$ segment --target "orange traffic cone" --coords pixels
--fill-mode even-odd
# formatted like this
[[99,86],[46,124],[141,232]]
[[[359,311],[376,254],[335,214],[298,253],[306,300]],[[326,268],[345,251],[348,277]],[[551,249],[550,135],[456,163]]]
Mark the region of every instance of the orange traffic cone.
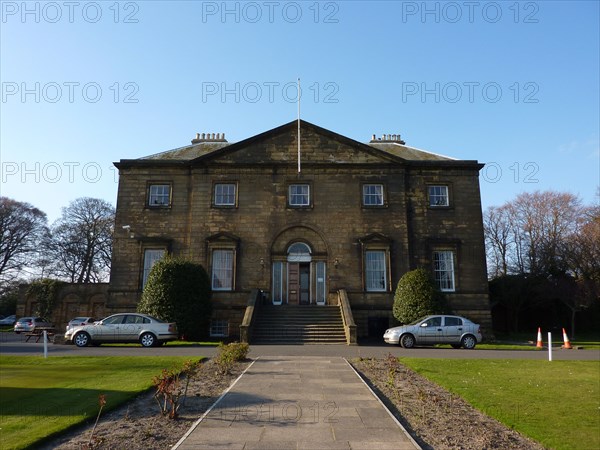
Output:
[[543,348],[542,336],[541,332],[541,328],[539,326],[537,336],[537,342],[536,347],[541,349],[542,348]]
[[562,332],[563,330],[563,336],[564,344],[562,348],[567,349],[572,349],[572,347],[568,337],[565,329],[563,327]]

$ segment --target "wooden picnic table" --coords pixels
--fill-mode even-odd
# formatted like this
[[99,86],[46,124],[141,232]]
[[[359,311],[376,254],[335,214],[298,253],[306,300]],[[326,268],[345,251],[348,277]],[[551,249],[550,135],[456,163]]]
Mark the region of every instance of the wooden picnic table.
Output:
[[30,342],[28,341],[34,337],[35,337],[35,342],[38,343],[43,336],[43,332],[46,331],[48,337],[53,336],[55,333],[55,328],[53,327],[36,327],[34,330],[26,333],[25,332],[26,340],[25,342]]

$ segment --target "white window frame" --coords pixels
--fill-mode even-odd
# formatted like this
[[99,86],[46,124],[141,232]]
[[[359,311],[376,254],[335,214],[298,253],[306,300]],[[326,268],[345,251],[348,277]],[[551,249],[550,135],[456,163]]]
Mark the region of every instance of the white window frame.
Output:
[[155,183],[149,184],[148,193],[148,207],[166,207],[171,205],[171,185],[167,183]]
[[274,261],[272,267],[272,303],[275,305],[282,305],[284,298],[284,263],[281,261]]
[[434,277],[438,288],[443,292],[455,292],[455,273],[454,262],[455,252],[451,250],[437,250],[433,252]]
[[229,332],[229,321],[226,319],[212,319],[210,322],[210,329],[209,333],[211,337],[228,337],[229,335],[228,330]]
[[[387,252],[383,250],[367,249],[364,254],[365,260],[364,266],[365,274],[365,290],[369,292],[387,292],[388,282]],[[377,255],[377,261],[373,257]],[[380,285],[383,279],[383,286]]]
[[[384,205],[384,188],[383,184],[363,184],[362,195],[363,206],[371,207]],[[371,202],[372,198],[376,200],[376,202]]]
[[152,268],[156,262],[163,258],[167,251],[163,248],[144,248],[143,261],[142,288],[146,285],[149,274]]
[[[237,192],[237,183],[215,183],[214,188],[214,195],[213,200],[215,206],[236,206]],[[223,191],[227,188],[227,192]]]
[[449,207],[449,190],[447,185],[429,185],[428,188],[428,199],[430,207]]
[[326,287],[326,265],[325,261],[315,261],[315,301],[317,305],[325,305],[327,300]]
[[[289,206],[296,207],[305,207],[310,206],[310,184],[291,184],[288,188],[288,202]],[[303,192],[297,192],[300,187]]]
[[235,251],[232,249],[213,249],[212,253],[211,270],[211,288],[215,291],[232,291],[234,288],[234,269]]

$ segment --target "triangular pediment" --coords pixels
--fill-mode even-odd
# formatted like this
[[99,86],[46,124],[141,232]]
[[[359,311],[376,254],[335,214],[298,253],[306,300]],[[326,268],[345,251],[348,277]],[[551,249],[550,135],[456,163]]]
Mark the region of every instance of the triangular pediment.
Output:
[[[294,121],[284,125],[194,159],[191,163],[200,164],[273,164],[296,165],[298,161],[298,122]],[[367,145],[301,120],[300,135],[300,160],[302,165],[377,164],[394,162],[401,163],[403,159]]]

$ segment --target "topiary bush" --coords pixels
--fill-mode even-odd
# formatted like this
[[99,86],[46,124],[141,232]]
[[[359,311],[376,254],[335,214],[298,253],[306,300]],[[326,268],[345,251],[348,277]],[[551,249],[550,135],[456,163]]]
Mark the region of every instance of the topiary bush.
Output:
[[151,270],[138,307],[138,312],[148,314],[169,322],[176,322],[180,334],[189,340],[199,340],[207,335],[212,310],[210,278],[203,266],[186,260],[167,256],[155,263]]
[[438,314],[446,312],[446,309],[442,295],[438,290],[428,271],[421,268],[403,274],[398,284],[394,297],[393,312],[394,317],[402,324],[408,324],[424,316],[431,314]]

